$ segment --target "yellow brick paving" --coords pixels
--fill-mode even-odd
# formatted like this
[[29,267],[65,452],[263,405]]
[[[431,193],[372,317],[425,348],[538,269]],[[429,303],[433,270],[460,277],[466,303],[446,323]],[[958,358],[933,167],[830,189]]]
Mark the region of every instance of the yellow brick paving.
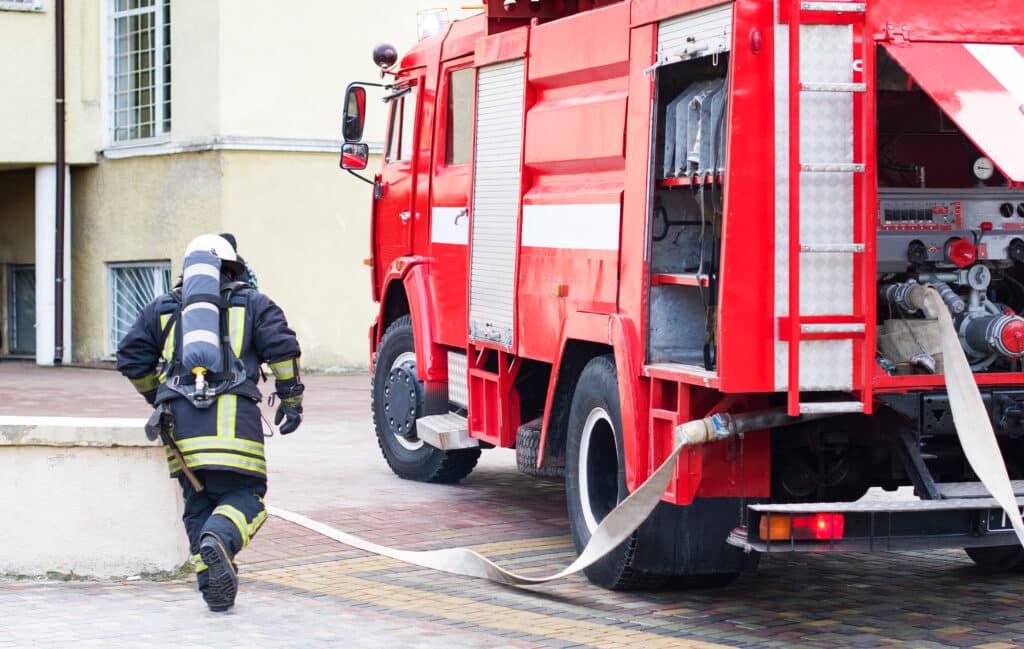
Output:
[[[294,567],[264,570],[246,575],[253,581],[296,588],[389,609],[433,617],[440,617],[455,623],[466,623],[501,632],[526,633],[547,639],[553,639],[605,649],[629,646],[650,648],[675,647],[682,649],[726,649],[729,645],[686,639],[574,620],[568,620],[555,614],[548,615],[501,606],[465,597],[460,597],[404,586],[389,584],[363,577],[359,573],[368,571],[381,572],[405,564],[377,557],[360,557]],[[480,552],[489,546],[500,546],[519,551],[524,545],[519,542],[506,542],[473,547]],[[547,547],[543,539],[538,545]]]

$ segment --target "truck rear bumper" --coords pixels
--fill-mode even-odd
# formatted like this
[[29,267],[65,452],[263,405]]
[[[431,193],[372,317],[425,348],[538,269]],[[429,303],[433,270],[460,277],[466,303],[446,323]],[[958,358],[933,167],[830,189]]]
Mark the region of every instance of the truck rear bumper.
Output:
[[[758,504],[747,506],[747,525],[735,528],[726,542],[749,551],[770,552],[863,552],[1001,546],[1019,543],[1005,514],[979,483],[948,483],[938,485],[943,498],[934,500],[891,497],[870,497],[854,502],[780,504]],[[1013,481],[1018,506],[1024,505],[1024,481]]]

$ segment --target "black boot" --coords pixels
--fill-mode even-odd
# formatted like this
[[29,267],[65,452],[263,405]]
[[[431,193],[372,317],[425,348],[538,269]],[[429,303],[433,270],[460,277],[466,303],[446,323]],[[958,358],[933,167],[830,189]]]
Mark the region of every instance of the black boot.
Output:
[[221,540],[213,532],[206,532],[201,537],[199,551],[203,561],[207,565],[208,586],[202,595],[210,610],[216,612],[222,612],[234,605],[238,582],[238,577],[230,556]]

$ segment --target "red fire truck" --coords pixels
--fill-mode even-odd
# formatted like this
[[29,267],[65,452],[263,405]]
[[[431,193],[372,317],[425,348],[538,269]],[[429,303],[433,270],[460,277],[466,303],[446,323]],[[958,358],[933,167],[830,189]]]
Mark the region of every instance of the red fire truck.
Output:
[[[515,448],[521,471],[543,476],[564,475],[572,536],[581,549],[601,519],[651,474],[673,450],[676,426],[717,413],[769,413],[760,429],[683,451],[662,501],[641,528],[586,572],[593,582],[609,588],[647,587],[675,577],[694,583],[721,584],[754,565],[761,552],[890,550],[962,546],[977,563],[1000,570],[1024,566],[1024,550],[974,475],[956,438],[936,328],[904,299],[914,285],[932,284],[947,304],[1013,478],[1024,478],[1024,284],[1024,27],[1016,0],[836,0],[489,0],[484,11],[420,42],[400,59],[389,46],[374,52],[385,84],[351,84],[346,95],[342,167],[364,169],[370,152],[362,139],[368,85],[383,85],[389,118],[381,168],[373,179],[371,290],[380,310],[370,329],[373,417],[382,454],[399,477],[420,481],[457,482],[472,472],[482,448]],[[862,498],[871,487],[893,490],[913,486],[914,499]]]

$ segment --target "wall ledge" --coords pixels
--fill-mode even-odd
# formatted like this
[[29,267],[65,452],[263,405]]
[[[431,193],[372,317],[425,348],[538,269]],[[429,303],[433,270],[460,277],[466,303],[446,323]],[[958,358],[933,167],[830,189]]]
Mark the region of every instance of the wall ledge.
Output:
[[139,418],[40,417],[20,416],[0,416],[0,447],[7,446],[95,447],[103,448],[120,447],[152,447],[161,445],[160,441],[151,441],[147,439],[143,430],[146,420]]
[[[102,150],[103,156],[109,159],[167,155],[214,151],[258,151],[328,153],[340,155],[341,140],[239,136],[223,135],[176,141],[161,140],[149,142],[145,141],[111,145]],[[369,142],[371,154],[379,154],[383,153],[383,143],[379,142]]]

